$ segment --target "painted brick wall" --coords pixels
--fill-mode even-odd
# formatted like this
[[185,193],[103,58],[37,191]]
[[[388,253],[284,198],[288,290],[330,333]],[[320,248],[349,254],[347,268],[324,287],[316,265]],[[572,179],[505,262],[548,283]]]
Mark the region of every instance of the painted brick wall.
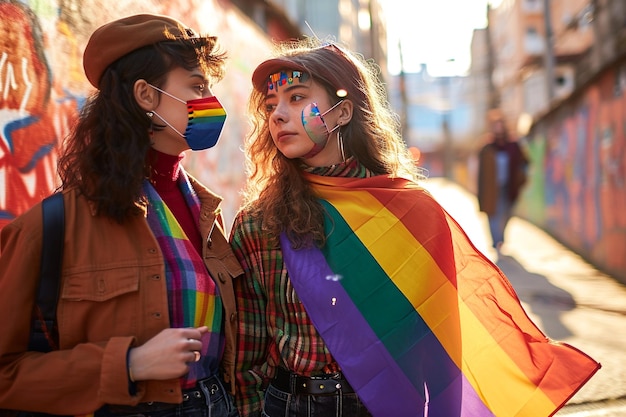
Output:
[[524,191],[518,210],[521,215],[544,229],[590,262],[626,283],[626,62],[622,62],[606,70],[581,92],[564,103],[537,123],[528,143],[533,162],[531,168],[531,180]]

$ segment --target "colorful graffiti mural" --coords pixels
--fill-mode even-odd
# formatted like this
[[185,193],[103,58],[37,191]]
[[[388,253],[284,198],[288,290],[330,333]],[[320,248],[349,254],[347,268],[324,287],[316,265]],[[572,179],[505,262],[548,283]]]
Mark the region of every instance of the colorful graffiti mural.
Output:
[[2,33],[0,47],[0,115],[1,136],[0,143],[0,227],[30,207],[51,191],[55,185],[56,149],[63,134],[63,118],[73,118],[75,106],[63,100],[58,100],[54,89],[50,67],[44,48],[45,41],[39,19],[28,6],[14,1],[1,1],[0,6],[0,29]]
[[626,283],[626,90],[620,82],[620,74],[625,67],[617,66],[607,71],[583,92],[537,123],[534,133],[530,138],[529,147],[533,162],[530,182],[525,191],[518,209],[519,213],[544,229],[588,260]]
[[127,15],[144,12],[168,14],[178,18],[204,33],[217,34],[229,57],[225,79],[212,88],[228,111],[228,119],[220,141],[215,148],[205,152],[187,153],[184,163],[188,170],[225,199],[223,209],[227,222],[231,221],[240,202],[240,191],[245,177],[241,147],[242,141],[249,128],[246,112],[246,102],[251,87],[250,78],[253,68],[270,52],[270,42],[262,32],[231,5],[215,0],[194,0],[159,2],[147,0],[110,1],[100,0],[61,2],[50,0],[19,1],[15,0],[0,0],[0,188],[0,228],[44,198],[59,185],[56,170],[57,154],[85,99],[93,91],[82,72],[82,51],[91,32],[105,22]]

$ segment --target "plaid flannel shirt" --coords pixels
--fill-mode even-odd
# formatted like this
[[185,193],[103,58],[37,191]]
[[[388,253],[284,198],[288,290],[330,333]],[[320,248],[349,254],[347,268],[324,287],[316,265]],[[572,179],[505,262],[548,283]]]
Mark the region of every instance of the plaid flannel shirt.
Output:
[[[278,243],[272,247],[267,237],[261,230],[260,222],[242,210],[236,215],[231,234],[231,245],[245,272],[245,276],[235,281],[235,291],[237,299],[239,320],[236,368],[237,403],[241,417],[260,416],[263,400],[263,391],[275,373],[277,365],[304,376],[336,372],[339,368],[311,321],[291,284]],[[324,168],[305,168],[309,172],[320,175],[364,178],[373,174],[350,158],[346,163]]]

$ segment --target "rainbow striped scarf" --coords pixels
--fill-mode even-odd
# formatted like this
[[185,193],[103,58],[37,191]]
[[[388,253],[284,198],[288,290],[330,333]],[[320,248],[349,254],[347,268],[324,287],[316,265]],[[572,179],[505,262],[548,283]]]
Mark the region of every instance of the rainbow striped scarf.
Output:
[[[208,377],[217,373],[224,346],[224,338],[222,330],[222,302],[217,287],[200,256],[169,209],[149,182],[145,180],[144,189],[149,201],[147,220],[158,242],[164,257],[169,305],[170,326],[174,328],[208,326],[210,331],[202,336],[203,345],[200,360],[191,364],[189,373],[182,377],[182,388],[188,388],[194,386],[197,380]],[[185,173],[181,170],[178,184],[194,217],[199,219],[200,203]]]
[[460,227],[427,192],[409,181],[381,176],[361,179],[306,175],[327,211],[326,233],[329,237],[323,249],[292,250],[285,236],[281,237],[285,261],[292,283],[318,331],[367,408],[376,417],[409,417],[421,416],[460,417],[517,416],[537,417],[553,415],[599,368],[600,364],[571,346],[549,340],[528,317],[507,278],[476,249]]

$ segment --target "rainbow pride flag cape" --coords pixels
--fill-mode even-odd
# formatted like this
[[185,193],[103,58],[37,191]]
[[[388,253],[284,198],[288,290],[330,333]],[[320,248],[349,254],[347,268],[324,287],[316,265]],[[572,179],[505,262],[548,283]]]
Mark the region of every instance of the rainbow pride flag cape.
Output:
[[489,417],[539,417],[553,415],[600,368],[600,364],[574,347],[548,339],[528,317],[510,283],[498,268],[476,249],[462,229],[426,191],[410,181],[382,176],[363,179],[324,177],[306,174],[327,211],[326,231],[329,238],[324,248],[292,249],[285,236],[281,237],[285,262],[293,285],[317,329],[347,378],[374,417]]

